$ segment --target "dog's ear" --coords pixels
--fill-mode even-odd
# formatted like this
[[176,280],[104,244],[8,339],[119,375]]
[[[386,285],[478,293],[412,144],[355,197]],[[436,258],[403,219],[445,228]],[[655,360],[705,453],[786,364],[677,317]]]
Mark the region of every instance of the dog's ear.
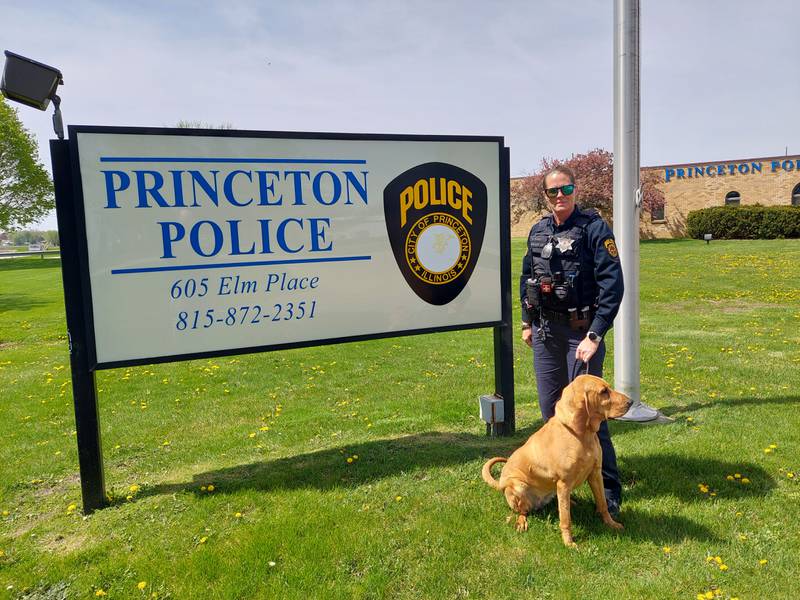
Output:
[[556,405],[556,416],[562,424],[573,430],[579,436],[583,436],[589,424],[589,415],[587,412],[584,394],[586,393],[585,389],[581,390],[576,390],[577,385],[573,382],[564,389],[561,397]]
[[587,407],[587,420],[588,426],[594,433],[598,432],[601,424],[606,417],[602,409],[602,400],[601,395],[609,393],[606,385],[601,386],[586,390],[585,406]]

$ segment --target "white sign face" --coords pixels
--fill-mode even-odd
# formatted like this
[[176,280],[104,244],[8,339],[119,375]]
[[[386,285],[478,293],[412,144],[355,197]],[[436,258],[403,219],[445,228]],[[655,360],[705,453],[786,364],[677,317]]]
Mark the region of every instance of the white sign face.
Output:
[[89,131],[77,126],[69,137],[77,141],[97,363],[102,364],[430,329],[501,321],[500,164],[501,139],[480,138],[462,141],[264,137],[226,132],[218,136]]

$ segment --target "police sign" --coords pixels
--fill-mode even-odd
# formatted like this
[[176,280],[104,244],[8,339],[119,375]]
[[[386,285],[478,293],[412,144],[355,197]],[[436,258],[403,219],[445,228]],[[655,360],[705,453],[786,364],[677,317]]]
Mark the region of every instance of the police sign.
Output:
[[455,328],[495,325],[501,323],[501,202],[502,138],[349,135],[79,127],[69,128],[77,198],[91,356],[96,368],[207,356]]

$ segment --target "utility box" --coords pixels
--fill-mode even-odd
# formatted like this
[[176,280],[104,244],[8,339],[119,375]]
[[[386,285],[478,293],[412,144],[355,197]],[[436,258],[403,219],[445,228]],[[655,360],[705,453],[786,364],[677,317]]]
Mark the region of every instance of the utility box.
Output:
[[496,434],[498,429],[497,425],[503,422],[504,417],[503,408],[505,405],[502,398],[495,393],[490,396],[481,396],[478,400],[480,404],[481,418],[486,425],[486,432],[490,434]]

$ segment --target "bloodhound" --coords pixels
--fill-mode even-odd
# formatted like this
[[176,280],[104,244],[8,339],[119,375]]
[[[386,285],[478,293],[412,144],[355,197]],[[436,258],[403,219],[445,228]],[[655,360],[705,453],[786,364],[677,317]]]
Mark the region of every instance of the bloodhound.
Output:
[[[588,479],[596,504],[596,508],[604,523],[615,529],[622,529],[623,525],[613,520],[608,511],[601,473],[602,451],[596,434],[603,420],[624,415],[632,403],[624,394],[615,391],[601,378],[590,375],[581,375],[565,388],[555,408],[555,417],[550,419],[508,458],[496,457],[487,461],[482,470],[482,477],[490,486],[504,493],[508,505],[517,513],[516,526],[517,531],[527,531],[527,514],[544,506],[556,494],[558,501],[560,527],[564,545],[575,547],[571,531],[570,492]],[[491,472],[492,465],[505,461],[499,481],[495,480]]]

